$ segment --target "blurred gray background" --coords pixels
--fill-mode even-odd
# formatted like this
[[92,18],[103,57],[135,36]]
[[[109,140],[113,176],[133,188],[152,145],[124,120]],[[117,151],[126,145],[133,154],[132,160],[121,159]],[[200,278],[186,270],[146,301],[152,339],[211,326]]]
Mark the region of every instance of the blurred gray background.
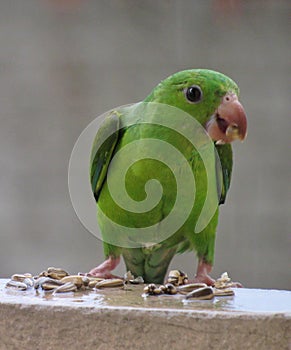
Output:
[[[225,271],[248,287],[291,289],[290,262],[290,196],[290,69],[290,1],[222,1],[133,1],[23,0],[5,1],[0,2],[0,131],[0,276],[4,277],[16,272],[39,272],[49,266],[61,266],[72,272],[87,271],[103,260],[102,243],[89,233],[78,220],[70,203],[67,181],[68,162],[75,142],[82,130],[97,116],[113,107],[142,100],[160,80],[179,70],[190,68],[211,68],[227,74],[240,84],[242,102],[249,118],[249,135],[244,144],[235,144],[235,164],[231,189],[226,204],[222,207],[217,237],[216,260],[213,276],[217,277]],[[196,270],[196,259],[193,254],[185,254],[175,258],[171,266],[185,270],[191,276]],[[123,273],[123,264],[115,273]]]

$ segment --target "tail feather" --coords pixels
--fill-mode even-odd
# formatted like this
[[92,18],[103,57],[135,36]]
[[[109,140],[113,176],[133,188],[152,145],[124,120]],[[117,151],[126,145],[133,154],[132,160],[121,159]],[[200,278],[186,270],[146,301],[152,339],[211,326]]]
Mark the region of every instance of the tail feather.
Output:
[[160,284],[164,283],[165,276],[169,265],[172,259],[176,252],[176,247],[174,248],[163,247],[163,246],[158,245],[148,248],[143,248],[123,249],[122,253],[126,266],[127,270],[130,270],[134,276],[142,276],[146,284],[147,283],[155,283]]

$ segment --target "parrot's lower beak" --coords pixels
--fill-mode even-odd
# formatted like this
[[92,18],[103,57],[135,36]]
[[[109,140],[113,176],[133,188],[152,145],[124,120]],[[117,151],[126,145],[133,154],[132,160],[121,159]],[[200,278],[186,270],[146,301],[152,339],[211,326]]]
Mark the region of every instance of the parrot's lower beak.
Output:
[[238,139],[242,141],[246,138],[247,132],[247,120],[245,112],[241,104],[238,100],[237,95],[231,92],[226,94],[223,98],[221,103],[210,120],[207,124],[206,128],[208,133],[211,138],[219,144],[230,143],[235,140]]

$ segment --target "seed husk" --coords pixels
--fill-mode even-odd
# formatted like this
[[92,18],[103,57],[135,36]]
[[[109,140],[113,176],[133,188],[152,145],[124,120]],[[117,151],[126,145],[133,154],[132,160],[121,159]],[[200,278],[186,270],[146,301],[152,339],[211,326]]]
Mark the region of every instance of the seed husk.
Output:
[[40,273],[39,272],[38,278],[43,277],[48,277],[48,272],[45,270],[43,271]]
[[26,273],[24,274],[13,274],[11,277],[11,281],[21,282],[27,285],[27,288],[32,287],[34,285],[34,281],[31,274]]
[[154,290],[153,291],[153,295],[159,295],[164,293],[163,289],[160,287],[159,287]]
[[187,293],[191,292],[196,289],[208,287],[207,286],[205,283],[190,283],[185,285],[177,286],[177,291],[181,294],[189,294]]
[[60,280],[53,279],[49,277],[40,277],[40,278],[36,280],[34,284],[34,288],[36,289],[40,287],[45,290],[51,290],[63,284],[62,283]]
[[164,294],[166,287],[162,285],[158,287],[153,283],[150,284],[144,287],[144,292],[148,295],[157,295]]
[[44,282],[41,287],[43,290],[48,291],[55,290],[58,286],[58,285],[48,282]]
[[144,292],[148,294],[153,295],[155,290],[157,289],[157,286],[153,283],[150,284],[144,287]]
[[144,280],[142,276],[139,276],[131,280],[128,281],[132,284],[143,284],[144,282]]
[[23,284],[24,283],[29,287],[33,287],[34,285],[34,280],[31,278],[26,278],[23,280]]
[[13,288],[19,290],[26,290],[28,288],[27,284],[26,284],[23,282],[18,281],[14,280],[11,280],[7,282],[6,287],[7,288]]
[[42,284],[49,278],[46,276],[40,276],[42,277],[38,277],[35,281],[34,284],[34,288],[37,289],[42,286]]
[[32,275],[28,273],[24,273],[26,274],[14,274],[11,276],[11,280],[13,280],[21,282],[25,279],[28,278],[32,278]]
[[127,271],[124,275],[124,281],[127,282],[131,280],[134,280],[135,278],[133,274],[132,275],[131,271]]
[[227,296],[233,296],[235,294],[233,290],[228,288],[223,288],[225,289],[215,289],[214,291],[214,295],[218,297]]
[[72,282],[78,289],[82,287],[84,284],[83,278],[82,276],[74,275],[71,275],[63,277],[60,281],[61,282],[64,284],[68,282]]
[[187,299],[194,298],[192,299],[203,300],[209,300],[213,298],[214,297],[214,293],[212,288],[210,287],[205,287],[197,289],[196,289],[191,292],[187,294],[186,294],[185,298]]
[[54,294],[57,293],[73,292],[77,290],[77,286],[75,284],[71,282],[68,282],[58,287],[54,290]]
[[232,287],[233,284],[230,277],[229,277],[227,272],[224,272],[221,276],[221,277],[216,280],[214,284],[214,287],[217,289],[223,289]]
[[70,275],[69,274],[67,271],[61,268],[50,267],[47,269],[47,273],[48,277],[59,280],[66,276]]
[[83,281],[83,284],[86,288],[88,286],[90,281],[88,277],[86,276],[81,276]]
[[95,277],[83,276],[84,277],[88,278],[88,287],[90,288],[94,288],[98,282],[100,282],[104,280],[104,278]]
[[90,280],[88,286],[90,288],[94,288],[98,282],[101,282],[97,280]]
[[183,285],[188,283],[188,277],[186,273],[181,270],[171,270],[169,273],[167,280],[168,283],[172,283],[175,286]]
[[169,283],[165,284],[165,285],[160,287],[166,295],[167,294],[172,295],[177,294],[177,289],[173,284]]
[[106,279],[99,282],[95,285],[95,288],[105,288],[116,287],[123,286],[124,282],[122,279],[115,278],[113,279]]

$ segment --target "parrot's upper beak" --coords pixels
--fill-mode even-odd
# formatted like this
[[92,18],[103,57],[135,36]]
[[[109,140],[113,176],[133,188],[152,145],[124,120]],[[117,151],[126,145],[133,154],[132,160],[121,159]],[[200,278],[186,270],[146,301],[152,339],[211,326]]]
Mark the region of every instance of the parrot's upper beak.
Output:
[[237,97],[236,93],[228,92],[223,98],[221,103],[218,107],[214,114],[211,118],[206,127],[208,133],[211,138],[218,143],[229,143],[237,139],[242,141],[245,139],[247,132],[247,120],[245,112]]

